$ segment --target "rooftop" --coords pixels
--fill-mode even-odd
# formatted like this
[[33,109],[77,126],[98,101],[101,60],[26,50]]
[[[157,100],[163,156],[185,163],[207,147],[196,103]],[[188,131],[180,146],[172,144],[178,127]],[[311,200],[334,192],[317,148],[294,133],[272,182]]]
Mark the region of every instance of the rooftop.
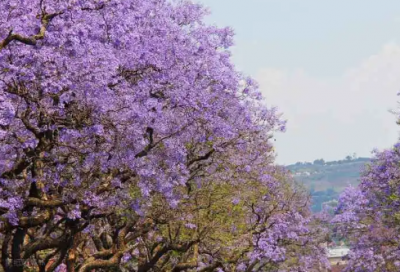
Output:
[[333,248],[328,248],[328,258],[334,258],[343,257],[347,255],[349,251],[349,248],[347,247],[335,247]]

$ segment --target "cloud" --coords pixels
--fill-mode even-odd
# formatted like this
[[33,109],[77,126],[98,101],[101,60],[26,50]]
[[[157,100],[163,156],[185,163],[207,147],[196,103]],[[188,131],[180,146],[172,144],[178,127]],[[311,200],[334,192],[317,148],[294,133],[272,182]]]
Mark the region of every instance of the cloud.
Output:
[[256,76],[267,102],[271,105],[278,106],[288,120],[288,131],[283,135],[277,135],[276,147],[278,154],[278,162],[283,164],[299,161],[311,161],[318,158],[329,160],[341,159],[354,152],[359,156],[370,156],[370,151],[374,148],[380,149],[389,147],[397,140],[399,127],[395,125],[396,117],[388,111],[397,108],[397,94],[400,90],[400,44],[390,43],[383,46],[380,52],[367,58],[358,65],[344,71],[342,75],[334,78],[323,77],[315,77],[300,69],[293,71],[287,71],[270,68],[260,70]]

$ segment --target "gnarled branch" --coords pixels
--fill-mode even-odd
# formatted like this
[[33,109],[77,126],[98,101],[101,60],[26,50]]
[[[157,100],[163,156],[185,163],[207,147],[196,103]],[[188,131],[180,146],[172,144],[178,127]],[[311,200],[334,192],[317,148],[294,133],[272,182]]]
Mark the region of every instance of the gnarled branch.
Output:
[[37,41],[43,39],[48,26],[52,19],[59,15],[63,14],[63,12],[56,12],[58,13],[47,14],[43,14],[42,18],[41,19],[41,26],[38,33],[36,35],[30,36],[25,36],[18,34],[13,34],[13,32],[11,29],[8,35],[4,40],[0,42],[0,51],[4,49],[7,45],[13,41],[17,41],[27,45],[36,45]]

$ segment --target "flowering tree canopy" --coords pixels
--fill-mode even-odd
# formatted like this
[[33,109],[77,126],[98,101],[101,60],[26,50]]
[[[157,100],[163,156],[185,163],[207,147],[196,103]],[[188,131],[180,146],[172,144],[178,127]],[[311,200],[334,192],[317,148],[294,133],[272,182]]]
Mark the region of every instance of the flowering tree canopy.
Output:
[[[135,271],[170,271],[201,270],[251,271],[269,266],[277,271],[284,266],[287,271],[325,265],[323,253],[309,228],[308,200],[285,177],[273,164],[272,146],[269,139],[274,131],[284,131],[285,125],[275,109],[262,106],[255,82],[236,71],[231,63],[229,48],[232,44],[232,29],[204,25],[202,19],[207,11],[200,6],[187,2],[171,3],[165,0],[88,0],[16,0],[0,2],[0,210],[2,250],[1,264],[6,271],[24,271],[24,265],[16,264],[17,260],[37,259],[37,271],[85,271],[116,269],[133,262]],[[309,257],[315,249],[322,255],[315,259]],[[309,249],[293,250],[310,244]],[[237,213],[237,217],[228,220],[231,213]],[[200,219],[211,224],[202,227]],[[234,226],[238,233],[228,234]]]
[[382,152],[376,152],[376,156],[366,168],[362,176],[360,185],[356,188],[351,187],[346,189],[340,198],[336,216],[334,217],[333,222],[336,226],[337,233],[350,239],[351,247],[351,251],[349,255],[350,260],[348,266],[347,271],[396,271],[400,270],[400,252],[399,248],[400,242],[399,230],[400,214],[399,210],[400,204],[400,144],[396,144],[393,148]]

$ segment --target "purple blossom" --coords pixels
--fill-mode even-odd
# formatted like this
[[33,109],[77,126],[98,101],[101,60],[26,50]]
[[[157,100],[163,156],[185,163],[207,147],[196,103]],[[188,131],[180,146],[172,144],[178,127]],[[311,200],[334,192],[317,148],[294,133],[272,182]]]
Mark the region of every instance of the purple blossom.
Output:
[[339,200],[339,204],[336,211],[337,215],[333,218],[332,223],[337,224],[336,232],[341,235],[349,236],[351,243],[351,251],[349,254],[349,260],[346,271],[370,271],[385,270],[388,263],[395,265],[400,253],[397,249],[400,242],[397,228],[398,208],[400,204],[399,191],[400,188],[398,182],[400,175],[399,167],[400,155],[398,151],[399,145],[397,142],[392,149],[382,151],[382,152],[375,151],[375,156],[370,164],[366,166],[361,178],[361,183],[357,188],[349,187],[342,193]]
[[186,223],[185,226],[186,227],[189,229],[195,229],[198,227],[194,224],[192,223]]
[[81,206],[77,205],[68,213],[68,218],[71,219],[77,219],[81,218],[81,212],[80,207]]
[[[200,5],[186,1],[148,0],[78,1],[74,0],[58,1],[1,1],[0,4],[0,102],[0,199],[1,217],[12,224],[10,235],[17,235],[15,228],[32,229],[32,241],[45,241],[49,230],[55,230],[50,237],[63,237],[67,241],[74,235],[88,237],[89,256],[77,257],[77,264],[82,268],[85,262],[96,258],[96,248],[90,239],[102,235],[102,243],[119,236],[123,224],[134,221],[131,231],[140,231],[130,247],[147,239],[163,242],[162,226],[146,221],[154,216],[153,206],[162,200],[166,213],[158,216],[179,214],[181,209],[193,196],[192,179],[200,191],[219,184],[237,186],[249,180],[261,183],[271,196],[277,197],[280,184],[274,173],[272,147],[269,138],[272,133],[283,129],[284,122],[275,108],[266,108],[255,81],[240,74],[232,64],[230,49],[233,43],[233,29],[206,25],[203,21],[208,11]],[[255,208],[244,212],[248,221],[255,222],[256,212],[273,221],[257,223],[256,229],[262,229],[262,225],[274,222],[272,230],[260,231],[259,237],[248,236],[245,240],[249,243],[251,258],[281,263],[285,260],[286,248],[275,244],[283,239],[298,242],[307,229],[307,217],[296,213],[297,202],[291,205],[288,213],[267,217],[272,200],[262,201],[255,198]],[[120,249],[121,243],[113,241],[112,251],[125,252],[128,248]],[[200,224],[186,223],[187,229],[200,228]],[[144,225],[156,234],[149,235]],[[183,222],[193,222],[188,215]],[[62,263],[57,269],[61,271],[66,267]],[[238,238],[238,246],[246,243]],[[136,247],[132,255],[140,255]],[[243,230],[238,224],[236,234]],[[239,262],[249,266],[244,259]],[[38,219],[44,220],[35,226]],[[61,250],[55,247],[48,250]]]
[[240,202],[240,198],[236,197],[232,200],[232,202],[235,206],[236,205]]

